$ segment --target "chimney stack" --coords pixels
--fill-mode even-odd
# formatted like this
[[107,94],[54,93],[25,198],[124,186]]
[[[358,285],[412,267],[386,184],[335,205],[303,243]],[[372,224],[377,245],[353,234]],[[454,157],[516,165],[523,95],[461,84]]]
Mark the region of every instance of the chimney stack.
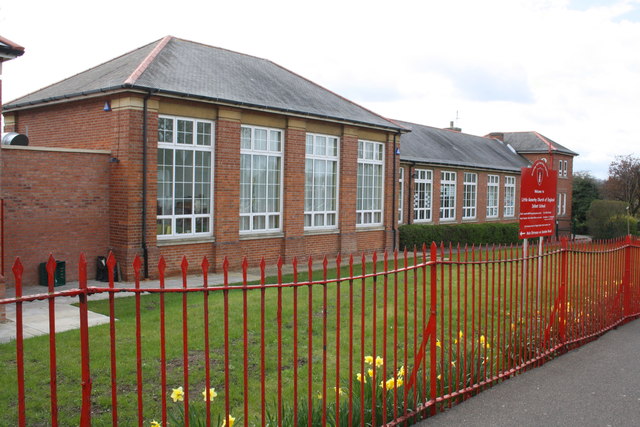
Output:
[[460,133],[461,132],[461,128],[457,127],[454,126],[454,121],[450,121],[450,126],[447,128],[444,129],[449,130]]

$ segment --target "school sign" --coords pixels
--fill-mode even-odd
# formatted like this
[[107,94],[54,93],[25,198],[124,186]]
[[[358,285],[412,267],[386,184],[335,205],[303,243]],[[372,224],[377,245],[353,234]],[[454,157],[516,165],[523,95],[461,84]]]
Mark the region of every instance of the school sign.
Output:
[[531,167],[521,169],[520,209],[519,232],[519,239],[525,239],[545,236],[554,235],[557,189],[557,171],[548,168],[546,162],[538,159]]

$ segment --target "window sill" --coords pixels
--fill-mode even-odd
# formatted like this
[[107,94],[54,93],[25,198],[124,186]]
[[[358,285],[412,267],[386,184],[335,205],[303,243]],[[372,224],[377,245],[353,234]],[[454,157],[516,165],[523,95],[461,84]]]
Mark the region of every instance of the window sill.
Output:
[[305,229],[304,231],[304,235],[307,236],[319,235],[332,234],[339,234],[340,230],[337,228],[333,228],[329,229]]
[[385,229],[384,225],[362,225],[360,226],[356,226],[356,232],[376,231],[384,231]]
[[270,232],[268,233],[255,233],[241,234],[239,235],[239,239],[240,241],[249,240],[272,239],[270,238],[280,238],[284,237],[284,233],[282,232]]
[[463,218],[462,221],[464,223],[471,223],[478,222],[478,219],[476,218]]
[[157,246],[160,247],[179,245],[185,245],[205,243],[214,243],[216,239],[212,236],[208,236],[206,237],[199,237],[181,238],[177,238],[157,239]]

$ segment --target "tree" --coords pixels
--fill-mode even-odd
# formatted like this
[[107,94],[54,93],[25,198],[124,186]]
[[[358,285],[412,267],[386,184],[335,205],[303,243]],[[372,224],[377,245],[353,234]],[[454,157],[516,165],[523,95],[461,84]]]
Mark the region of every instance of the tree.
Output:
[[615,160],[609,165],[609,176],[603,187],[603,191],[606,198],[622,201],[627,203],[629,207],[629,213],[634,216],[637,216],[640,209],[640,159],[632,155],[621,156],[615,156]]
[[587,229],[586,223],[587,217],[587,213],[593,200],[600,199],[600,187],[603,184],[587,171],[574,172],[573,180],[572,195],[572,218],[574,226],[574,232],[577,234],[587,234]]

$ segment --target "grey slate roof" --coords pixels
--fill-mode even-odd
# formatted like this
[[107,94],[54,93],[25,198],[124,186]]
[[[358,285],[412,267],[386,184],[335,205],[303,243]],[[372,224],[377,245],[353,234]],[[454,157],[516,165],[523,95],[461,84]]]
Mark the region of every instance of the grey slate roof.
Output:
[[500,171],[520,172],[520,168],[531,166],[528,161],[510,149],[507,145],[496,139],[471,135],[454,131],[394,120],[394,121],[412,131],[401,136],[400,161],[441,165],[495,170]]
[[538,133],[539,132],[504,132],[504,142],[509,144],[521,153],[548,153],[551,147],[551,151],[570,155],[577,156],[577,153]]
[[50,101],[125,88],[153,90],[160,94],[169,94],[300,115],[373,126],[396,130],[403,130],[394,123],[278,65],[267,60],[168,36],[164,38],[64,80],[15,100],[4,106],[6,110],[45,103]]

